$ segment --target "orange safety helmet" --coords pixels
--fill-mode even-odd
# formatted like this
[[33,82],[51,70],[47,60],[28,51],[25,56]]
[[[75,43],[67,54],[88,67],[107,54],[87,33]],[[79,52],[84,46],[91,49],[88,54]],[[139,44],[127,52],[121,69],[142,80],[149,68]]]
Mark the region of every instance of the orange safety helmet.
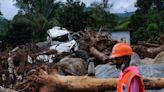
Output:
[[110,58],[115,58],[125,56],[131,56],[133,52],[131,46],[129,44],[121,42],[122,43],[118,43],[113,47],[112,52],[110,56]]

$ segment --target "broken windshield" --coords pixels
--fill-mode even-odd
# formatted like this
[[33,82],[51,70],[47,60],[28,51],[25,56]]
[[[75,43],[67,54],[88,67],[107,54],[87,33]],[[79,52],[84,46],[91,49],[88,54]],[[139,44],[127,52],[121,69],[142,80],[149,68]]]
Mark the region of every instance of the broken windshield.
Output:
[[64,35],[53,38],[52,37],[52,41],[56,41],[63,42],[69,41],[68,34],[66,34]]

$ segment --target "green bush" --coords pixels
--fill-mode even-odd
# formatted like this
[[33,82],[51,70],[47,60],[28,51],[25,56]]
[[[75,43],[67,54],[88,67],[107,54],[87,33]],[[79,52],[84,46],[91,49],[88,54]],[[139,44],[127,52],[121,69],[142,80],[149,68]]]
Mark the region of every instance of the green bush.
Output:
[[139,41],[143,41],[148,38],[147,37],[147,36],[145,32],[145,28],[142,27],[140,28],[136,31],[134,33],[134,42]]
[[152,40],[154,40],[158,38],[160,33],[159,30],[159,28],[157,24],[151,23],[153,24],[149,24],[146,30],[146,34],[147,34],[149,39]]
[[149,24],[147,28],[147,30],[152,31],[157,31],[158,29],[158,25],[153,23],[151,24]]
[[5,41],[9,43],[10,44],[22,44],[27,43],[32,41],[33,33],[33,29],[31,21],[27,19],[24,17],[21,17],[17,18],[13,19],[13,20],[10,25],[10,28],[5,38]]

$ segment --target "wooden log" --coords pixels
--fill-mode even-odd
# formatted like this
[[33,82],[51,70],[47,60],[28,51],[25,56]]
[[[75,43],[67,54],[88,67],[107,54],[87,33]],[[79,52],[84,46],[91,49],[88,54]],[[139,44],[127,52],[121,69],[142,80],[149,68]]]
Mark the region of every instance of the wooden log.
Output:
[[[67,79],[69,80],[67,81],[71,81],[70,79],[73,79],[73,81],[77,81],[72,83],[74,86],[72,86],[76,89],[86,89],[90,90],[88,89],[93,89],[97,88],[97,90],[107,89],[106,90],[116,89],[117,85],[117,80],[119,79],[115,78],[101,79],[94,78],[84,77],[79,78],[77,77],[73,78],[73,75],[72,78],[71,77]],[[145,78],[143,79],[146,89],[159,89],[164,88],[164,78]],[[90,85],[91,86],[86,86],[86,85]]]
[[147,47],[158,47],[162,45],[158,44],[150,43],[139,41],[136,43],[139,45],[143,45]]
[[147,48],[146,46],[138,45],[133,45],[132,47],[134,52],[137,52],[135,53],[140,54],[138,55],[142,58],[148,57],[146,58],[150,57],[148,58],[155,58],[157,54],[158,55],[160,52],[164,51],[164,45],[162,45],[159,47],[153,47]]
[[[56,77],[48,76],[48,80],[50,80],[52,84],[54,82],[56,84],[63,85],[67,86],[68,90],[71,90],[67,92],[89,92],[88,90],[95,92],[103,90],[115,90],[117,86],[117,80],[119,79],[115,78],[101,79],[95,78],[84,76],[83,77],[79,76],[78,77],[76,76],[58,76]],[[146,89],[159,89],[164,88],[164,78],[143,78],[143,79]]]
[[164,45],[161,46],[156,48],[147,48],[147,51],[150,53],[157,53],[157,54],[163,51],[164,51]]
[[144,86],[145,84],[146,89],[160,89],[164,88],[164,78],[144,78],[143,80],[144,82]]
[[90,47],[89,51],[90,49],[90,52],[91,56],[92,55],[104,63],[105,63],[110,61],[109,57],[103,53],[102,53],[99,51],[94,47]]

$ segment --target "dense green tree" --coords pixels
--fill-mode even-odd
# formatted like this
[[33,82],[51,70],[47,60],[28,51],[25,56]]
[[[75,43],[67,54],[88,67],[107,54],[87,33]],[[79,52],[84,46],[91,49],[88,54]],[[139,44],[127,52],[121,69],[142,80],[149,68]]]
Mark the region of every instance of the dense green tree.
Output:
[[133,33],[135,34],[134,37],[136,39],[133,39],[133,43],[135,41],[144,41],[151,42],[155,40],[157,40],[158,36],[159,38],[159,32],[160,34],[159,29],[159,28],[157,24],[151,23],[153,24],[150,24],[146,27],[148,28],[141,27],[136,31]]
[[33,27],[32,22],[23,16],[16,16],[11,23],[10,29],[9,30],[5,38],[5,41],[11,44],[20,44],[25,43],[33,41],[32,40]]
[[145,27],[144,26],[145,21],[146,21],[144,17],[145,17],[144,14],[140,13],[142,12],[136,11],[136,13],[135,14],[131,16],[130,21],[129,28],[135,30],[136,30],[141,27]]
[[47,21],[47,19],[41,14],[29,14],[31,13],[24,15],[19,14],[15,16],[10,25],[10,28],[6,35],[6,37],[4,39],[5,41],[10,42],[14,42],[16,44],[21,44],[29,42],[33,42],[42,41],[46,39],[46,33],[48,29],[54,27],[52,26],[59,25],[54,21]]
[[150,23],[146,29],[146,31],[149,41],[151,41],[156,40],[159,36],[159,32],[160,34],[159,29],[159,28],[157,24],[151,23],[151,25]]
[[82,30],[88,27],[100,28],[102,26],[108,28],[114,27],[116,24],[115,15],[111,14],[108,10],[111,6],[107,5],[109,0],[101,0],[103,1],[92,7],[86,7],[84,3],[79,0],[69,0],[65,3],[58,2],[55,0],[15,0],[16,2],[16,6],[20,9],[18,13],[11,22],[8,26],[8,28],[10,24],[10,28],[6,31],[7,33],[5,37],[5,41],[12,42],[20,44],[33,41],[39,41],[44,40],[46,35],[46,31],[54,26],[60,26],[65,28],[69,30],[76,31]]
[[[129,26],[132,30],[133,28],[132,36],[133,34],[133,40],[137,41],[141,40],[148,41],[152,41],[157,39],[162,32],[163,34],[163,29],[162,25],[163,27],[164,16],[163,16],[164,14],[163,9],[164,11],[164,7],[163,5],[164,1],[162,0],[137,0],[136,6],[137,8],[137,10],[134,15],[130,18],[130,22]],[[143,36],[142,37],[142,38],[139,37]]]
[[[56,15],[56,11],[60,5],[60,2],[56,2],[56,0],[15,0],[16,2],[16,6],[21,9],[18,13],[16,17],[18,19],[22,17],[27,20],[31,22],[31,26],[29,26],[31,30],[30,32],[32,32],[32,37],[33,41],[40,41],[44,40],[46,35],[46,31],[50,28],[52,28],[54,26],[59,26],[59,22],[57,20],[55,16]],[[24,21],[23,20],[22,23],[25,22],[25,24],[28,24]],[[15,26],[14,24],[13,26]]]
[[145,32],[145,28],[144,27],[140,27],[137,31],[134,32],[133,37],[132,43],[135,43],[137,41],[143,41],[147,39],[148,38]]
[[102,27],[107,28],[111,28],[115,27],[117,23],[116,21],[116,17],[115,15],[110,13],[110,11],[109,11],[112,6],[112,4],[109,4],[109,0],[103,0],[100,2],[95,2],[91,4],[91,16],[93,20],[92,19],[93,23],[92,21],[93,25],[92,23],[93,26],[92,27],[98,28]]
[[146,21],[145,24],[148,25],[152,23],[156,23],[158,26],[161,20],[160,21],[160,17],[159,14],[157,12],[153,11],[150,10],[146,15],[145,13],[145,17]]
[[6,34],[8,30],[9,26],[9,21],[8,20],[1,16],[0,17],[0,39],[1,41]]
[[138,7],[138,10],[145,14],[146,13],[147,13],[150,8],[152,4],[152,1],[154,0],[137,0],[136,7]]
[[60,26],[65,28],[69,30],[76,31],[82,30],[87,26],[89,17],[89,13],[86,11],[85,10],[85,5],[84,3],[77,0],[73,1],[75,0],[67,0],[67,2],[63,4],[58,12],[58,20],[60,24]]
[[163,3],[164,1],[162,0],[137,0],[136,7],[138,7],[138,11],[139,9],[143,14],[144,12],[144,14],[149,12],[150,9],[157,9],[155,10],[160,11],[164,9]]
[[26,13],[38,13],[42,14],[45,18],[49,20],[49,19],[53,18],[57,9],[60,5],[60,2],[56,2],[56,0],[16,0],[16,4],[14,4]]
[[37,40],[41,40],[45,38],[46,32],[48,28],[46,27],[48,27],[47,24],[48,22],[46,18],[41,14],[26,14],[28,15],[24,16],[32,22],[33,34],[33,39]]

